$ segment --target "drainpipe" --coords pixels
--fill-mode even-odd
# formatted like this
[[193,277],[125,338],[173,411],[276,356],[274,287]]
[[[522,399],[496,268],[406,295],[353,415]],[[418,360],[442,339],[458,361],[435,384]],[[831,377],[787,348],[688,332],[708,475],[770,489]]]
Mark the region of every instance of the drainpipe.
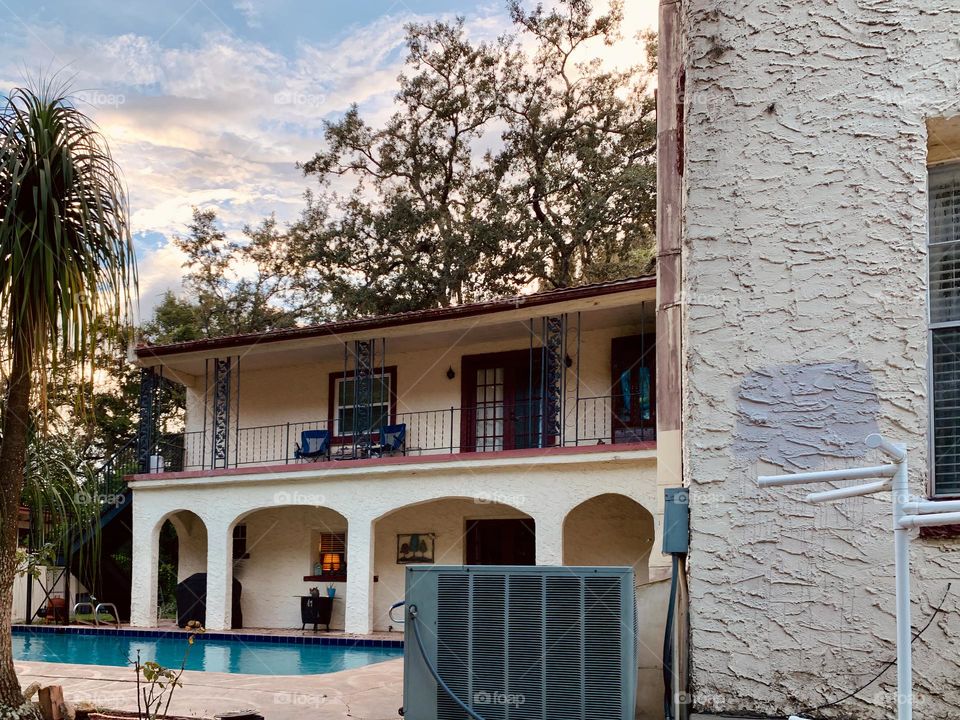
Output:
[[[683,150],[682,138],[683,116],[683,71],[680,40],[680,0],[661,0],[659,8],[657,115],[657,311],[656,322],[657,344],[657,487],[683,487],[682,454],[682,280],[681,225]],[[673,717],[682,720],[687,717],[687,706],[680,698],[685,698],[687,682],[688,630],[686,608],[682,593],[674,608],[674,643],[672,681]]]

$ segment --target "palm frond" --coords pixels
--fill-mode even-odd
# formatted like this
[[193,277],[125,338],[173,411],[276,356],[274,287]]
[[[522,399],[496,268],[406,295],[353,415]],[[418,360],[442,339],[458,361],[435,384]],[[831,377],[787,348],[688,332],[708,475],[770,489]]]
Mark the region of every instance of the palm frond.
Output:
[[0,340],[10,348],[18,345],[43,363],[67,352],[78,357],[90,357],[98,325],[119,323],[131,314],[131,299],[136,289],[136,267],[128,220],[127,196],[121,174],[94,122],[75,106],[64,89],[50,82],[41,85],[38,91],[18,87],[7,96],[0,110],[0,304],[6,311],[0,331]]

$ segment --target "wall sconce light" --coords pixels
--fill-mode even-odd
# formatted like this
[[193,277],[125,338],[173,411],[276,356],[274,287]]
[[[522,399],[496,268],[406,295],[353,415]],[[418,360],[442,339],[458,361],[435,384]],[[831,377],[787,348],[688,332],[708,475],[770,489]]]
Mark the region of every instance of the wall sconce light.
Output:
[[564,361],[565,367],[567,368],[571,368],[573,364],[573,362],[572,358],[568,355],[566,355]]
[[446,372],[446,377],[451,380],[455,379],[456,374],[451,365]]

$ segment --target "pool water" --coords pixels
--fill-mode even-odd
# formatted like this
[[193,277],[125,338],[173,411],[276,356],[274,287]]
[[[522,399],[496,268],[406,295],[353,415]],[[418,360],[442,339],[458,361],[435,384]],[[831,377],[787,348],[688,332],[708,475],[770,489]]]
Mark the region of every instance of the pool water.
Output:
[[[395,647],[373,647],[349,645],[284,643],[210,637],[199,635],[191,647],[186,666],[188,670],[265,675],[297,675],[330,673],[401,657],[403,650]],[[141,662],[154,661],[168,668],[179,668],[188,647],[186,634],[151,637],[117,634],[27,633],[13,634],[13,653],[15,660],[114,666],[131,665],[139,650]]]

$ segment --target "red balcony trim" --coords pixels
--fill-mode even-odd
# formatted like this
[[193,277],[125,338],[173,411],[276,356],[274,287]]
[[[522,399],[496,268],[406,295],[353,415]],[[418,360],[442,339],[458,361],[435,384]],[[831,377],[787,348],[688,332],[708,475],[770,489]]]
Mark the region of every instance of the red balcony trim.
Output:
[[656,441],[568,447],[538,448],[489,452],[477,452],[451,453],[421,456],[399,456],[339,461],[335,460],[306,463],[292,463],[209,470],[196,470],[172,472],[137,474],[125,477],[126,481],[159,480],[235,476],[281,472],[301,472],[307,470],[366,468],[378,466],[416,464],[438,464],[464,460],[496,459],[538,457],[568,454],[589,454],[618,451],[652,450],[656,448]]

